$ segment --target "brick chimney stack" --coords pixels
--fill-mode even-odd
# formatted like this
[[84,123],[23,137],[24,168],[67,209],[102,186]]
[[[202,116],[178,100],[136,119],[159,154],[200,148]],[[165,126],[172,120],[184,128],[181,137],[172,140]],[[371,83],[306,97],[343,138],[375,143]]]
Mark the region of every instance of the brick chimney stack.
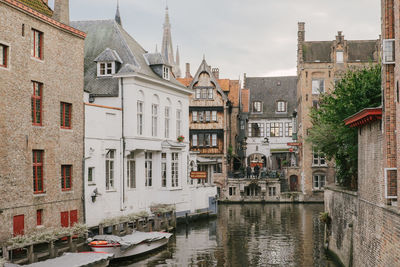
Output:
[[298,65],[299,67],[299,63],[303,63],[303,44],[305,41],[305,23],[303,22],[298,22],[298,47],[297,51],[298,61]]
[[338,35],[336,37],[336,41],[338,44],[343,43],[344,39],[344,36],[342,35],[342,31],[338,31]]
[[54,0],[54,11],[53,18],[58,21],[64,24],[69,25],[70,21],[69,20],[69,0]]
[[190,71],[190,63],[186,63],[186,71],[185,78],[192,78]]
[[212,72],[215,78],[218,79],[219,79],[219,68],[212,68]]

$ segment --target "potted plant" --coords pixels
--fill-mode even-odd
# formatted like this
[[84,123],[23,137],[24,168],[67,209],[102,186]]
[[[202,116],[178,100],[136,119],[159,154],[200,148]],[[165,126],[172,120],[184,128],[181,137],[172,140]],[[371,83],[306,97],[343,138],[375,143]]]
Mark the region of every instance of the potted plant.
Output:
[[181,135],[177,137],[177,141],[179,142],[183,142],[184,141],[184,137],[185,136]]

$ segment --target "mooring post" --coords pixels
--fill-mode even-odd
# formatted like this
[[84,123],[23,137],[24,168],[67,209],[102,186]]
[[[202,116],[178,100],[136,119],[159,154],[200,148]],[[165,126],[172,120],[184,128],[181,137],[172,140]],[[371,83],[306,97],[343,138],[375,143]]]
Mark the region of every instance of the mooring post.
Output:
[[103,224],[99,224],[99,235],[103,235],[104,233],[104,225]]
[[27,255],[28,261],[29,263],[33,263],[34,262],[34,258],[33,245],[29,245],[27,251]]
[[50,258],[54,258],[56,257],[56,253],[54,243],[54,241],[50,241],[49,244],[49,256]]
[[4,259],[9,260],[9,253],[7,247],[8,246],[4,246],[3,245],[2,250],[3,255],[2,255]]

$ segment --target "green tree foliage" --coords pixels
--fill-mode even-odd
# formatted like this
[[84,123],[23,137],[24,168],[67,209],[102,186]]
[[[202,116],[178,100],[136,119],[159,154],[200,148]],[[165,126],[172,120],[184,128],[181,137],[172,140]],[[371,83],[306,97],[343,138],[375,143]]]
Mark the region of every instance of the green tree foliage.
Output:
[[379,65],[371,65],[361,69],[352,69],[347,72],[341,80],[336,83],[334,90],[331,94],[324,94],[320,96],[320,105],[318,109],[312,108],[310,114],[313,125],[309,132],[309,137],[305,140],[312,143],[315,149],[325,153],[326,157],[335,161],[337,179],[341,185],[353,189],[357,189],[357,164],[358,152],[357,129],[346,126],[343,120],[365,108],[372,107],[376,107],[381,105],[381,71]]

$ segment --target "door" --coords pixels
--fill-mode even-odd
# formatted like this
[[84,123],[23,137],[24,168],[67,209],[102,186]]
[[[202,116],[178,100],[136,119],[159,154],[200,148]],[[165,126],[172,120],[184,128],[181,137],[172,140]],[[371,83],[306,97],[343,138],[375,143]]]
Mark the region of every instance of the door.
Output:
[[298,191],[298,177],[296,175],[292,175],[291,177],[290,175],[290,191]]
[[24,235],[24,215],[17,215],[13,217],[13,235],[15,236],[20,235]]

